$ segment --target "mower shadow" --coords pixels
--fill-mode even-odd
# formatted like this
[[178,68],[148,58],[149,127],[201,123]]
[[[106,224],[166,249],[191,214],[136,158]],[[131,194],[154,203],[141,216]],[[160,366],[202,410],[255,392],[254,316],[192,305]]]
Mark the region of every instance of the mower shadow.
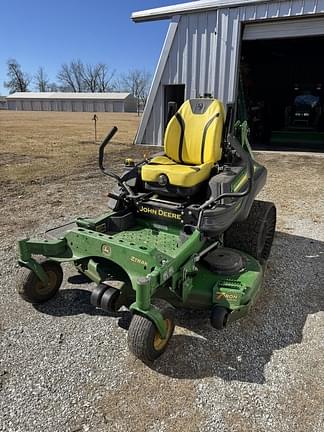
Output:
[[75,285],[79,285],[92,283],[91,282],[91,280],[84,275],[80,273],[76,274],[71,276],[67,279],[68,283]]
[[217,376],[228,381],[236,380],[244,382],[265,383],[264,370],[274,352],[302,342],[303,330],[307,317],[324,309],[324,299],[322,283],[324,275],[324,242],[277,232],[267,270],[262,293],[248,316],[232,324],[220,333],[209,325],[209,312],[178,311],[176,317],[177,329],[164,355],[150,367],[161,374],[180,379],[198,379],[206,377]]
[[[128,310],[121,310],[115,313],[110,313],[94,307],[90,302],[91,291],[84,289],[71,289],[67,288],[59,291],[55,297],[46,303],[33,305],[36,310],[42,313],[58,317],[69,316],[73,316],[81,314],[85,314],[93,316],[103,316],[115,318],[118,318],[118,326],[128,331],[132,316]],[[67,280],[71,283],[71,277]],[[87,282],[79,282],[83,284]]]
[[85,289],[71,289],[67,288],[65,289],[61,289],[54,298],[45,303],[37,304],[33,305],[35,309],[42,313],[54,316],[72,316],[82,314],[106,316],[115,316],[104,311],[96,308],[90,304],[90,300],[91,292]]
[[[91,291],[86,289],[70,288],[65,288],[59,290],[55,297],[45,303],[33,305],[36,310],[42,313],[58,317],[67,316],[72,316],[81,314],[85,314],[95,316],[104,316],[118,318],[118,325],[122,328],[128,330],[132,316],[128,310],[121,310],[115,313],[110,313],[95,307],[90,303]],[[88,285],[92,284],[92,281],[84,275],[80,274],[76,274],[68,277],[67,282],[72,285]]]

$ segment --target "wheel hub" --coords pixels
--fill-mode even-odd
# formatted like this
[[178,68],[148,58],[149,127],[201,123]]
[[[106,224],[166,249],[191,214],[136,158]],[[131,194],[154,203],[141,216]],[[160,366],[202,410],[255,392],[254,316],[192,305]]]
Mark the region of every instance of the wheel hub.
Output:
[[163,339],[160,334],[159,331],[156,331],[153,344],[154,344],[154,349],[157,351],[159,351],[165,347],[170,337],[171,330],[172,328],[172,324],[170,319],[165,319],[164,322],[167,330],[166,337]]
[[51,292],[54,286],[56,285],[57,281],[57,276],[55,272],[50,270],[48,271],[47,272],[48,282],[49,283],[45,284],[40,280],[38,280],[35,287],[38,292],[43,295],[45,295]]

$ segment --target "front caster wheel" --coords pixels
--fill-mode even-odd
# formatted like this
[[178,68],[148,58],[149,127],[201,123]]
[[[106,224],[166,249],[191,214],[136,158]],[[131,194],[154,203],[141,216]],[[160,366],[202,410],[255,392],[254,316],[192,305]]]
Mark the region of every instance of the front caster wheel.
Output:
[[134,315],[128,331],[128,346],[130,350],[134,355],[145,363],[150,363],[157,359],[165,350],[174,330],[174,323],[170,313],[163,313],[164,320],[167,330],[166,338],[162,339],[159,332],[153,322],[142,316],[138,315]]
[[118,308],[117,306],[117,302],[119,298],[120,294],[120,290],[117,289],[113,287],[109,287],[104,293],[101,298],[100,304],[100,308],[104,310],[105,311],[112,313],[116,312]]
[[93,291],[92,292],[90,298],[90,303],[94,306],[100,308],[101,299],[103,295],[108,288],[107,285],[100,283],[102,284],[97,285]]
[[63,272],[59,263],[52,261],[44,261],[40,263],[48,277],[48,283],[45,285],[31,269],[24,267],[20,267],[18,274],[17,289],[20,296],[26,301],[35,304],[42,303],[53,297],[57,292],[61,285],[63,278]]
[[101,283],[94,289],[91,295],[90,299],[90,303],[94,306],[104,310],[104,311],[112,313],[118,309],[117,304],[120,294],[120,290],[113,287],[109,287],[108,285]]
[[211,312],[211,316],[210,321],[211,319],[211,325],[218,330],[223,330],[226,326],[229,313],[229,310],[223,307],[219,306],[214,306]]

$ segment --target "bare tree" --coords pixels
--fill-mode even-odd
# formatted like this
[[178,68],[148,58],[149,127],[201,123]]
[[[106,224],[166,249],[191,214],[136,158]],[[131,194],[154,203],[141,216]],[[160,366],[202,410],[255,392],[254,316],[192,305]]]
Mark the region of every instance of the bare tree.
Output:
[[36,87],[39,92],[45,92],[49,90],[49,80],[47,75],[43,67],[39,67],[38,71],[37,72],[34,77],[34,82],[35,80]]
[[84,71],[84,67],[83,63],[79,60],[75,60],[70,63],[70,67],[76,84],[77,92],[81,92],[85,90],[84,87],[83,82],[83,78],[82,78]]
[[87,91],[91,92],[95,92],[97,91],[98,81],[98,72],[97,65],[94,66],[90,64],[88,64],[82,68],[82,79],[85,87]]
[[80,60],[73,60],[68,64],[66,63],[62,64],[61,68],[57,75],[57,77],[62,87],[65,91],[80,92],[84,91],[83,79],[84,71],[84,66]]
[[112,82],[115,71],[110,71],[109,67],[103,63],[98,63],[94,65],[89,64],[85,65],[79,60],[74,60],[69,63],[66,63],[62,65],[57,77],[61,85],[62,91],[67,91],[80,92],[84,91],[89,92],[103,92],[111,90],[114,87]]
[[49,92],[57,92],[61,90],[61,88],[54,82],[50,82],[47,87]]
[[26,73],[22,71],[19,63],[14,59],[9,59],[7,62],[8,72],[7,70],[8,81],[4,81],[4,87],[8,88],[10,93],[19,92],[24,92],[28,91],[28,86],[31,81],[31,77]]
[[138,113],[139,114],[141,104],[142,105],[145,106],[149,90],[151,79],[151,74],[144,70],[136,69],[132,69],[126,74],[122,75],[120,81],[119,85],[120,89],[131,92],[136,99],[137,97]]
[[115,71],[110,71],[107,65],[103,63],[98,63],[94,65],[88,64],[82,68],[82,75],[83,83],[85,90],[91,92],[105,92],[111,90],[113,86],[112,80],[114,76]]
[[68,64],[64,63],[65,64],[62,64],[61,68],[57,75],[57,78],[61,84],[62,88],[66,88],[66,91],[71,90],[69,91],[77,92],[75,84],[72,73]]
[[111,91],[114,87],[114,85],[112,81],[114,77],[115,73],[115,71],[110,71],[108,66],[107,65],[102,63],[98,63],[97,65],[98,73],[98,91],[100,92],[104,92]]

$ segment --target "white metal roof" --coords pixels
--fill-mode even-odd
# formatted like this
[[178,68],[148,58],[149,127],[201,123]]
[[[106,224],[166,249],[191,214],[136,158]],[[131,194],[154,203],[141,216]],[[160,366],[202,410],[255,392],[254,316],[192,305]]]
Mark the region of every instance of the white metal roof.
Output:
[[199,0],[195,1],[173,5],[157,8],[142,11],[134,12],[131,17],[133,21],[137,22],[157,20],[169,18],[175,15],[209,10],[216,9],[224,7],[233,7],[241,5],[261,3],[266,3],[272,0]]
[[83,99],[87,99],[91,100],[95,99],[102,100],[125,100],[131,93],[114,92],[94,93],[59,92],[16,92],[7,96],[8,99],[76,99],[78,100]]

